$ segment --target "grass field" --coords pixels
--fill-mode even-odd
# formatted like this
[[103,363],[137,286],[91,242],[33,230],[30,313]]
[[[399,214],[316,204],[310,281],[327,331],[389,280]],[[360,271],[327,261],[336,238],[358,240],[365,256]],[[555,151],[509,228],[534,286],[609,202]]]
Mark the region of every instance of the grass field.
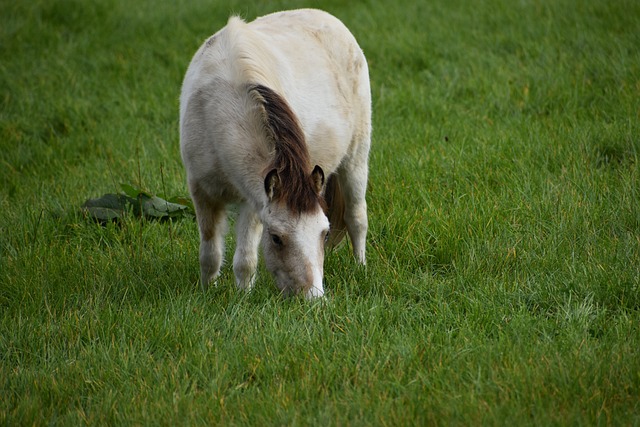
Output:
[[[640,425],[640,2],[629,0],[491,0],[476,3],[454,0],[381,2],[213,1],[33,0],[0,3],[0,425],[457,425]],[[235,291],[231,265],[225,265],[220,285],[203,295],[198,286],[198,236],[195,221],[158,222],[131,218],[104,227],[82,216],[79,208],[84,200],[120,190],[120,183],[131,183],[162,195],[187,194],[178,147],[178,98],[182,77],[196,48],[235,12],[249,19],[276,10],[305,6],[324,8],[342,19],[356,36],[368,57],[372,81],[374,128],[368,197],[370,230],[367,269],[357,266],[347,246],[328,254],[325,265],[327,300],[317,303],[280,298],[264,267],[252,294]],[[228,260],[233,249],[233,236],[228,236]]]

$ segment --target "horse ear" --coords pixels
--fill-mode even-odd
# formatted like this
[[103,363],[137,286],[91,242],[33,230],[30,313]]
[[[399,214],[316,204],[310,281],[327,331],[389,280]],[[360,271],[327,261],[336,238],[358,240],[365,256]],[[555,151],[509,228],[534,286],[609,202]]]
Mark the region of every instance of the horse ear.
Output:
[[280,179],[278,174],[277,169],[272,169],[266,176],[264,181],[264,185],[265,191],[268,197],[269,201],[273,200],[274,196],[277,192],[280,185]]
[[324,189],[325,177],[324,173],[322,169],[319,165],[316,165],[313,170],[311,175],[312,181],[316,190],[317,194],[322,194],[322,193]]

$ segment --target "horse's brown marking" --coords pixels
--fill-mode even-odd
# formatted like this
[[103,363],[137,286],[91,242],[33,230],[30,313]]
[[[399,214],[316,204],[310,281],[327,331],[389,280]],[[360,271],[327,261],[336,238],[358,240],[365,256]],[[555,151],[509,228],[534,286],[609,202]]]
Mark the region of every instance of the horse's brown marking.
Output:
[[206,41],[206,47],[208,48],[214,45],[217,39],[217,37],[215,34],[208,39]]
[[312,168],[304,134],[297,118],[285,99],[269,88],[261,85],[252,85],[249,90],[261,105],[263,109],[263,119],[270,138],[275,144],[275,155],[273,161],[266,170],[267,174],[275,170],[278,178],[276,187],[265,190],[273,190],[273,201],[280,203],[285,203],[290,210],[300,213],[313,211],[319,206],[326,210],[325,202],[317,186],[317,176],[313,176],[311,172]]

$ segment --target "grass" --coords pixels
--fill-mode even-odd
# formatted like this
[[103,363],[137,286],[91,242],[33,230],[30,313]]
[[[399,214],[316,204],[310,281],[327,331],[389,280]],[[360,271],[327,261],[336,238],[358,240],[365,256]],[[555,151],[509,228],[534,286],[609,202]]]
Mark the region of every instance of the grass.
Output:
[[[0,423],[4,425],[157,424],[500,425],[640,425],[640,184],[638,156],[640,149],[640,4],[630,1],[487,1],[473,6],[458,0],[423,2],[401,1],[390,7],[381,2],[180,2],[176,3],[60,0],[0,3]],[[367,269],[358,268],[346,247],[328,254],[325,266],[327,301],[281,300],[264,268],[252,294],[235,291],[230,265],[225,266],[220,286],[203,295],[197,286],[197,230],[194,221],[154,222],[132,218],[102,227],[82,217],[79,207],[86,199],[120,190],[119,182],[130,182],[160,194],[187,193],[178,151],[177,100],[185,67],[202,40],[223,25],[234,11],[250,19],[271,11],[305,5],[324,8],[342,19],[356,35],[370,62],[374,108],[374,130],[369,191],[370,229]]]

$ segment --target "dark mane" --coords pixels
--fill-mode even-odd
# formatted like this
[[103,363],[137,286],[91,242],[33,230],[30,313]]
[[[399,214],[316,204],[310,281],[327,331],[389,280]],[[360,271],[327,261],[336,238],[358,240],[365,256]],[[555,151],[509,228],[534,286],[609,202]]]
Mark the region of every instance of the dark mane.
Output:
[[299,213],[311,211],[319,204],[325,210],[325,204],[323,198],[317,192],[311,176],[312,168],[304,134],[296,116],[284,98],[269,88],[261,85],[252,85],[249,90],[262,107],[264,114],[265,127],[275,146],[275,157],[266,172],[276,169],[280,183],[278,191],[274,193],[274,201],[279,202],[284,202],[290,209]]

